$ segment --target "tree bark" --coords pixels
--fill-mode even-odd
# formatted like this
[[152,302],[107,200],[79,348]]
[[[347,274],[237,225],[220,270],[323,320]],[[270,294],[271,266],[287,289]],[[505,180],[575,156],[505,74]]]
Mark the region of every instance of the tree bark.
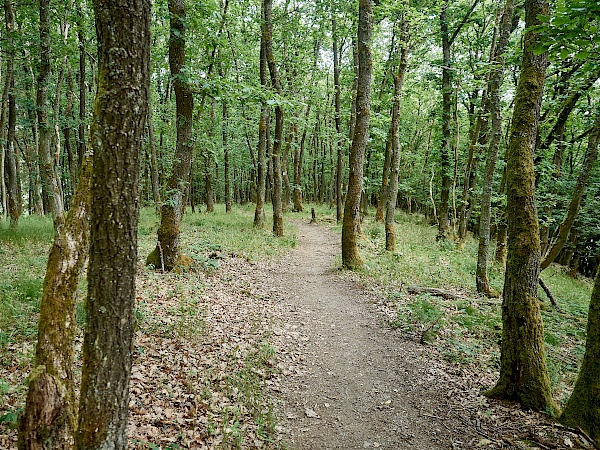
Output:
[[22,206],[18,186],[18,176],[16,162],[15,141],[16,119],[16,114],[14,68],[14,44],[13,35],[15,31],[15,20],[14,7],[11,0],[5,0],[4,5],[6,24],[7,58],[7,66],[5,82],[8,90],[8,101],[7,122],[8,126],[4,164],[7,181],[6,189],[7,197],[8,214],[10,218],[10,226],[14,228],[17,227],[19,218],[21,214]]
[[157,149],[154,131],[152,109],[149,107],[148,112],[147,124],[150,149],[150,174],[154,205],[160,205],[161,201],[160,190],[159,175],[157,155]]
[[41,299],[35,362],[35,367],[29,376],[29,387],[24,414],[19,423],[19,449],[74,449],[74,434],[77,422],[73,373],[74,351],[73,347],[76,330],[75,314],[76,294],[88,253],[89,231],[90,190],[92,169],[91,157],[80,171],[80,177],[72,203],[60,234],[56,236],[48,258]]
[[64,204],[60,180],[56,171],[54,158],[50,150],[50,141],[52,133],[48,118],[48,87],[51,68],[50,57],[50,9],[49,0],[39,0],[39,11],[40,19],[39,23],[40,43],[40,67],[37,80],[37,91],[36,102],[39,133],[39,140],[40,174],[48,196],[48,211],[52,216],[56,237],[60,233],[64,220]]
[[[264,208],[266,193],[266,164],[267,142],[267,130],[269,110],[264,100],[261,104],[261,112],[259,120],[258,140],[257,161],[257,184],[256,205],[254,219],[254,227],[259,228],[264,228],[265,213]],[[266,89],[268,82],[266,54],[265,46],[261,38],[260,61],[260,74],[261,86]]]
[[501,101],[500,92],[504,71],[504,55],[513,28],[512,26],[514,7],[514,0],[506,0],[500,23],[499,37],[495,53],[491,62],[494,68],[491,74],[488,87],[489,106],[491,119],[491,137],[487,153],[480,207],[479,235],[476,277],[476,286],[478,292],[491,297],[496,297],[500,295],[489,286],[488,269],[491,217],[491,200],[493,188],[493,184],[502,132]]
[[573,391],[560,418],[561,422],[574,427],[580,427],[600,446],[600,380],[598,368],[600,364],[600,270],[596,276],[588,313],[586,349],[578,377]]
[[335,141],[336,143],[336,179],[335,183],[336,201],[336,218],[338,223],[341,223],[343,219],[343,197],[342,193],[343,175],[343,148],[341,132],[341,100],[340,75],[340,63],[341,55],[339,55],[338,46],[337,24],[336,17],[337,11],[332,10],[332,36],[333,40],[334,86],[335,94],[334,99],[335,111],[334,115],[336,135]]
[[538,17],[548,15],[548,3],[544,0],[526,0],[526,32],[524,40],[523,61],[515,98],[515,104],[507,155],[507,209],[508,231],[508,258],[503,295],[502,312],[503,327],[501,344],[500,377],[496,385],[486,394],[491,397],[519,401],[525,408],[540,411],[557,412],[557,407],[552,398],[545,354],[543,326],[537,294],[540,265],[540,248],[538,220],[535,199],[535,181],[533,160],[547,60],[547,54],[536,55],[533,50],[539,39],[538,34],[531,28],[540,23]]
[[157,246],[147,258],[146,263],[160,269],[171,271],[177,266],[188,264],[187,257],[181,254],[179,239],[185,187],[188,184],[193,152],[192,127],[193,95],[183,70],[185,66],[186,13],[184,0],[169,0],[170,17],[169,62],[176,100],[176,145],[172,172],[167,184],[168,199],[161,207],[161,222],[158,232],[158,239]]
[[342,263],[344,267],[352,269],[359,268],[364,264],[358,248],[358,244],[360,224],[360,205],[363,177],[363,167],[366,144],[368,139],[370,119],[370,102],[372,67],[371,36],[373,21],[373,0],[359,0],[358,40],[358,76],[356,94],[356,121],[353,132],[349,160],[349,174],[348,189],[345,202],[342,230]]
[[[135,324],[135,280],[137,257],[137,233],[139,214],[139,181],[140,155],[148,112],[149,90],[150,2],[146,0],[112,1],[94,0],[94,8],[98,46],[98,83],[91,134],[94,152],[91,194],[92,201],[86,325],[83,348],[83,363],[78,428],[76,438],[77,448],[81,450],[104,449],[124,450],[128,447],[127,436],[130,373],[134,354],[133,343]],[[177,28],[184,12],[182,3],[169,4]],[[183,55],[181,51],[179,61],[183,62]]]
[[231,212],[232,207],[231,196],[230,162],[229,157],[230,150],[228,140],[228,106],[226,100],[222,99],[222,136],[224,156],[224,172],[225,194],[225,198],[226,212]]
[[394,95],[392,107],[391,135],[392,147],[392,151],[389,178],[389,188],[387,189],[385,227],[386,243],[386,250],[392,252],[396,250],[395,217],[396,204],[397,200],[400,157],[401,148],[399,132],[400,116],[400,110],[402,98],[402,89],[408,65],[409,45],[409,24],[408,19],[404,17],[401,24],[400,41],[401,48],[400,53],[400,58],[397,72],[393,74],[394,88]]
[[[273,215],[273,232],[275,236],[283,236],[284,232],[282,202],[282,182],[281,153],[283,141],[284,111],[282,105],[279,100],[275,107],[275,112],[276,120],[273,146],[271,151],[273,170],[273,186],[272,193]],[[272,85],[281,100],[282,94],[282,88],[278,73],[273,51],[272,38],[273,31],[272,10],[273,0],[263,0],[264,18],[263,38],[265,43],[265,54],[271,78]]]

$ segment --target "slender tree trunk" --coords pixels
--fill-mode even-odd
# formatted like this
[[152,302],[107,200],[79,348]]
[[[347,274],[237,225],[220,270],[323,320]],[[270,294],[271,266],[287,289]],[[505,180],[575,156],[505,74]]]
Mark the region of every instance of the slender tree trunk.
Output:
[[152,109],[149,107],[147,121],[148,133],[150,148],[150,174],[154,205],[160,205],[161,201],[160,190],[159,176],[156,141],[154,131]]
[[230,152],[228,140],[228,108],[226,100],[222,100],[222,135],[224,155],[224,172],[225,194],[225,198],[226,212],[231,212],[232,207],[231,196],[230,164],[229,157],[229,152]]
[[504,53],[507,47],[511,32],[514,8],[514,0],[506,0],[500,23],[500,35],[495,53],[491,61],[494,68],[491,74],[488,87],[489,103],[491,119],[491,137],[488,148],[483,183],[483,188],[480,206],[479,239],[476,278],[476,286],[478,292],[491,297],[496,297],[500,294],[492,289],[489,284],[488,271],[491,218],[491,200],[493,188],[493,184],[502,132],[501,106],[500,91],[504,70]]
[[24,414],[20,420],[19,433],[19,446],[20,450],[55,449],[73,449],[75,444],[74,437],[77,420],[73,373],[74,353],[74,340],[76,331],[75,310],[77,291],[88,253],[90,196],[92,162],[90,158],[82,168],[74,197],[63,227],[60,233],[55,235],[55,239],[48,258],[41,299],[35,362],[35,367],[29,376],[29,387]]
[[282,208],[284,213],[289,211],[289,209],[291,198],[291,186],[289,174],[289,158],[291,147],[298,130],[297,122],[298,118],[296,113],[293,122],[290,124],[282,157],[282,168],[283,190],[283,197]]
[[[306,136],[308,128],[306,124],[300,141],[300,145],[296,144],[294,150],[293,164],[294,170],[293,207],[294,212],[303,212],[302,197],[302,168]],[[308,118],[310,114],[311,105],[309,103],[306,110],[304,123],[308,123]]]
[[[134,353],[133,344],[135,325],[135,278],[137,262],[137,233],[139,214],[139,200],[138,195],[140,156],[148,110],[149,94],[150,2],[145,0],[130,1],[126,4],[96,0],[94,4],[98,50],[99,79],[90,139],[94,146],[90,246],[88,278],[87,317],[83,348],[83,365],[78,428],[76,438],[77,448],[81,450],[124,450],[128,448],[127,430],[130,376]],[[174,29],[182,30],[181,21],[185,16],[184,3],[169,3]],[[182,42],[172,43],[177,54],[175,68],[180,68],[184,58]],[[114,152],[115,146],[122,151]]]
[[371,34],[373,22],[373,0],[359,0],[358,42],[358,58],[359,64],[356,97],[356,119],[350,152],[349,163],[350,169],[347,194],[345,204],[342,231],[342,266],[353,269],[360,267],[364,264],[359,252],[358,245],[360,222],[360,201],[362,188],[364,155],[369,132],[370,114],[370,101],[372,68],[371,41]]
[[386,204],[388,198],[389,184],[390,170],[392,162],[392,135],[391,137],[392,127],[390,127],[386,141],[386,146],[383,169],[382,172],[382,181],[379,196],[379,201],[376,212],[376,220],[380,222],[385,222],[385,218],[384,211],[387,206]]
[[343,197],[342,193],[343,175],[343,148],[341,132],[341,100],[340,75],[340,63],[341,55],[338,54],[338,41],[336,16],[337,12],[333,9],[332,14],[333,55],[334,71],[334,82],[335,96],[334,100],[335,108],[335,112],[336,146],[337,150],[336,155],[336,182],[335,186],[336,198],[336,218],[338,223],[341,223],[343,219]]
[[[86,112],[86,57],[85,38],[83,32],[83,25],[80,24],[78,28],[79,56],[79,115],[78,138],[78,148],[77,152],[78,156],[78,170],[82,163],[86,150],[85,126]],[[82,21],[83,17],[78,20]]]
[[18,225],[18,221],[20,216],[22,207],[18,185],[18,175],[16,163],[15,141],[16,119],[16,114],[14,68],[14,44],[13,35],[15,31],[15,20],[14,7],[11,0],[5,0],[4,5],[6,23],[7,59],[7,67],[5,80],[7,91],[8,109],[7,114],[8,122],[8,126],[4,164],[7,181],[6,185],[8,213],[10,217],[10,226],[14,228]]
[[[284,111],[282,105],[278,103],[275,107],[275,113],[276,119],[274,141],[272,150],[273,180],[272,198],[273,208],[273,232],[275,236],[283,236],[284,232],[283,221],[282,198],[282,184],[281,153],[283,141]],[[273,87],[279,96],[282,96],[282,89],[273,52],[272,37],[273,24],[272,19],[272,0],[263,0],[264,16],[264,21],[263,38],[265,42],[265,57],[267,61]]]
[[512,125],[507,154],[507,209],[508,231],[508,260],[504,286],[502,309],[503,328],[501,346],[500,377],[495,387],[486,394],[491,397],[518,401],[526,408],[535,410],[557,412],[557,407],[552,398],[545,354],[543,326],[537,294],[537,290],[540,268],[540,252],[539,231],[535,197],[535,181],[533,160],[547,60],[547,54],[536,55],[533,50],[540,39],[532,27],[539,24],[539,17],[548,15],[548,3],[544,0],[526,0],[525,6],[527,31],[525,35],[522,67],[516,94]]
[[[269,109],[264,101],[261,105],[261,112],[259,120],[259,129],[257,159],[257,185],[256,204],[254,220],[254,227],[259,228],[264,228],[265,213],[264,208],[266,192],[266,169],[267,137],[267,132]],[[265,89],[268,83],[267,66],[265,45],[261,41],[260,58],[260,76],[261,84]]]
[[168,198],[161,208],[161,222],[158,232],[158,240],[156,249],[148,256],[146,263],[159,269],[172,270],[177,266],[189,264],[188,258],[181,254],[179,239],[185,189],[184,186],[188,184],[193,152],[192,127],[193,95],[189,86],[182,73],[185,63],[186,17],[186,13],[184,0],[169,0],[170,17],[169,62],[176,99],[176,126],[177,134],[174,161],[172,172],[167,185]]
[[388,193],[386,201],[386,216],[385,220],[386,250],[392,252],[396,251],[395,213],[397,200],[400,157],[401,148],[399,132],[400,114],[400,110],[402,98],[402,89],[406,72],[408,66],[409,44],[409,24],[408,19],[404,17],[401,24],[400,41],[401,48],[400,53],[400,59],[397,72],[393,75],[394,83],[394,97],[392,107],[391,138],[392,142],[392,151]]
[[59,235],[64,222],[64,206],[61,188],[53,156],[50,150],[50,141],[52,132],[48,118],[48,86],[51,68],[50,59],[50,9],[49,0],[39,0],[39,7],[40,19],[39,23],[40,41],[40,68],[37,81],[37,94],[36,101],[39,132],[39,140],[40,174],[48,196],[48,205],[54,224],[55,236]]
[[555,260],[567,241],[571,229],[577,217],[588,180],[598,155],[598,145],[600,137],[600,115],[594,123],[593,130],[588,139],[588,144],[582,167],[575,186],[572,198],[565,217],[559,227],[557,236],[552,243],[548,252],[541,264],[541,270],[545,269]]
[[[214,212],[215,195],[214,190],[212,176],[212,163],[213,155],[207,148],[203,150],[204,162],[205,192],[206,212]],[[215,100],[211,98],[211,107],[210,111],[211,123],[216,123],[215,110]],[[214,128],[210,127],[208,132],[209,138],[212,142],[214,139]]]

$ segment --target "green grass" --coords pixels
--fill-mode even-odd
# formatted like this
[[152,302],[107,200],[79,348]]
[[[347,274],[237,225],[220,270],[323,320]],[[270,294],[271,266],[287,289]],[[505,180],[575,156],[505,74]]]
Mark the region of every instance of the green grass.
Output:
[[[393,253],[385,251],[385,236],[383,224],[375,222],[372,211],[362,224],[364,238],[359,245],[366,266],[358,272],[366,279],[376,282],[380,290],[386,292],[398,312],[389,325],[412,334],[436,347],[445,358],[460,365],[481,369],[497,370],[499,365],[499,342],[502,330],[500,300],[483,298],[476,293],[475,280],[477,241],[470,237],[463,249],[459,249],[450,241],[436,242],[437,229],[427,223],[423,217],[398,212],[396,218],[397,251]],[[593,281],[585,278],[573,279],[557,266],[551,266],[542,273],[543,278],[557,299],[562,313],[553,308],[541,289],[539,289],[549,370],[556,399],[561,403],[565,402],[573,386],[585,347],[586,320]],[[454,291],[465,298],[448,299],[427,295],[409,295],[406,288],[410,286],[431,287]],[[491,286],[501,292],[504,279],[504,268],[492,265],[490,273]],[[340,230],[337,224],[333,229]]]

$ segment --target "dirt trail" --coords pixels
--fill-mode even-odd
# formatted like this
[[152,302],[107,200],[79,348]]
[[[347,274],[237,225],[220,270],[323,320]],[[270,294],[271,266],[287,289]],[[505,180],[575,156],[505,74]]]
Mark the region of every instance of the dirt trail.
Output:
[[424,348],[417,343],[402,339],[399,333],[389,330],[374,305],[375,301],[369,293],[335,268],[335,259],[339,252],[339,237],[322,226],[299,223],[298,248],[271,269],[269,285],[280,293],[288,305],[287,316],[276,332],[290,365],[282,380],[280,413],[286,441],[295,449],[358,449],[363,448],[406,449],[468,448],[466,435],[457,436],[458,429],[447,415],[448,385],[445,374],[438,365],[423,355]]

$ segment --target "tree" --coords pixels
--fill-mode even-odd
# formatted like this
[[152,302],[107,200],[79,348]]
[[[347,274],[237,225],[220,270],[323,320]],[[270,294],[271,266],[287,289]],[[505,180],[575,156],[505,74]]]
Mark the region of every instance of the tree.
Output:
[[[98,47],[98,83],[91,134],[94,154],[91,192],[92,204],[91,213],[90,256],[88,274],[88,295],[86,303],[86,325],[83,348],[83,364],[78,426],[76,441],[78,449],[126,449],[130,375],[133,358],[133,343],[135,320],[135,277],[137,262],[137,232],[139,213],[138,186],[139,182],[140,154],[148,110],[149,92],[150,2],[144,0],[107,2],[96,0],[94,6]],[[176,27],[183,16],[183,3],[172,6]]]
[[273,32],[272,9],[272,0],[263,0],[263,15],[264,19],[263,36],[265,51],[265,56],[268,66],[271,78],[271,83],[276,93],[280,98],[275,107],[275,116],[276,121],[273,147],[271,153],[274,177],[273,182],[272,200],[273,206],[273,232],[275,236],[283,236],[282,184],[281,153],[283,141],[284,111],[281,103],[282,89],[273,52],[272,36]]
[[538,16],[548,15],[548,3],[543,0],[527,0],[525,4],[527,30],[524,39],[523,59],[515,99],[513,116],[507,155],[507,190],[508,258],[505,278],[502,307],[502,320],[503,324],[499,381],[486,395],[495,398],[501,398],[518,401],[526,408],[541,411],[557,412],[557,408],[551,396],[544,343],[543,327],[537,293],[540,268],[540,248],[538,218],[535,200],[533,160],[541,100],[547,63],[547,53],[536,55],[533,50],[539,40],[538,33],[530,27],[540,24]]
[[358,245],[360,222],[360,204],[362,189],[364,155],[369,132],[370,116],[370,102],[372,67],[371,38],[373,19],[373,0],[359,0],[358,38],[358,76],[356,84],[356,120],[353,130],[349,161],[349,173],[348,188],[344,208],[344,215],[342,229],[342,266],[352,269],[360,267],[364,264],[359,252]]
[[573,391],[560,418],[561,422],[573,427],[580,427],[592,437],[600,445],[600,270],[596,276],[588,313],[587,335],[586,348],[579,374]]
[[42,292],[35,360],[35,367],[30,374],[28,391],[25,410],[19,425],[19,446],[20,450],[39,449],[72,449],[74,445],[74,434],[77,422],[73,373],[74,353],[74,341],[76,330],[75,312],[76,292],[88,253],[89,229],[90,190],[92,166],[90,157],[82,167],[77,189],[63,227],[55,235],[55,239],[49,254]]
[[489,253],[491,218],[491,201],[494,179],[502,132],[501,104],[500,93],[504,70],[504,54],[507,48],[510,35],[513,29],[513,20],[514,4],[513,0],[506,0],[500,20],[499,38],[491,60],[493,66],[488,85],[489,106],[491,119],[491,136],[487,153],[480,207],[478,250],[476,276],[476,283],[477,291],[485,295],[494,297],[500,295],[490,288],[487,270]]
[[171,28],[169,40],[169,63],[176,100],[176,118],[175,122],[177,134],[174,161],[171,175],[168,182],[165,202],[161,207],[161,222],[158,231],[158,239],[157,246],[147,258],[146,263],[160,269],[171,271],[177,266],[189,264],[186,257],[180,251],[179,239],[182,213],[185,206],[184,201],[185,188],[188,183],[191,168],[193,151],[192,130],[193,95],[186,77],[185,69],[186,21],[186,12],[184,0],[169,0],[170,24]]
[[400,56],[397,71],[393,74],[394,90],[394,95],[392,107],[392,119],[390,127],[391,142],[392,146],[389,179],[389,188],[385,190],[387,194],[386,203],[385,232],[386,236],[386,250],[391,251],[395,251],[396,243],[396,236],[394,224],[398,190],[398,184],[400,157],[401,146],[400,145],[399,127],[400,119],[400,109],[402,97],[402,89],[408,65],[408,58],[410,50],[409,45],[409,22],[407,18],[402,17],[400,27]]

